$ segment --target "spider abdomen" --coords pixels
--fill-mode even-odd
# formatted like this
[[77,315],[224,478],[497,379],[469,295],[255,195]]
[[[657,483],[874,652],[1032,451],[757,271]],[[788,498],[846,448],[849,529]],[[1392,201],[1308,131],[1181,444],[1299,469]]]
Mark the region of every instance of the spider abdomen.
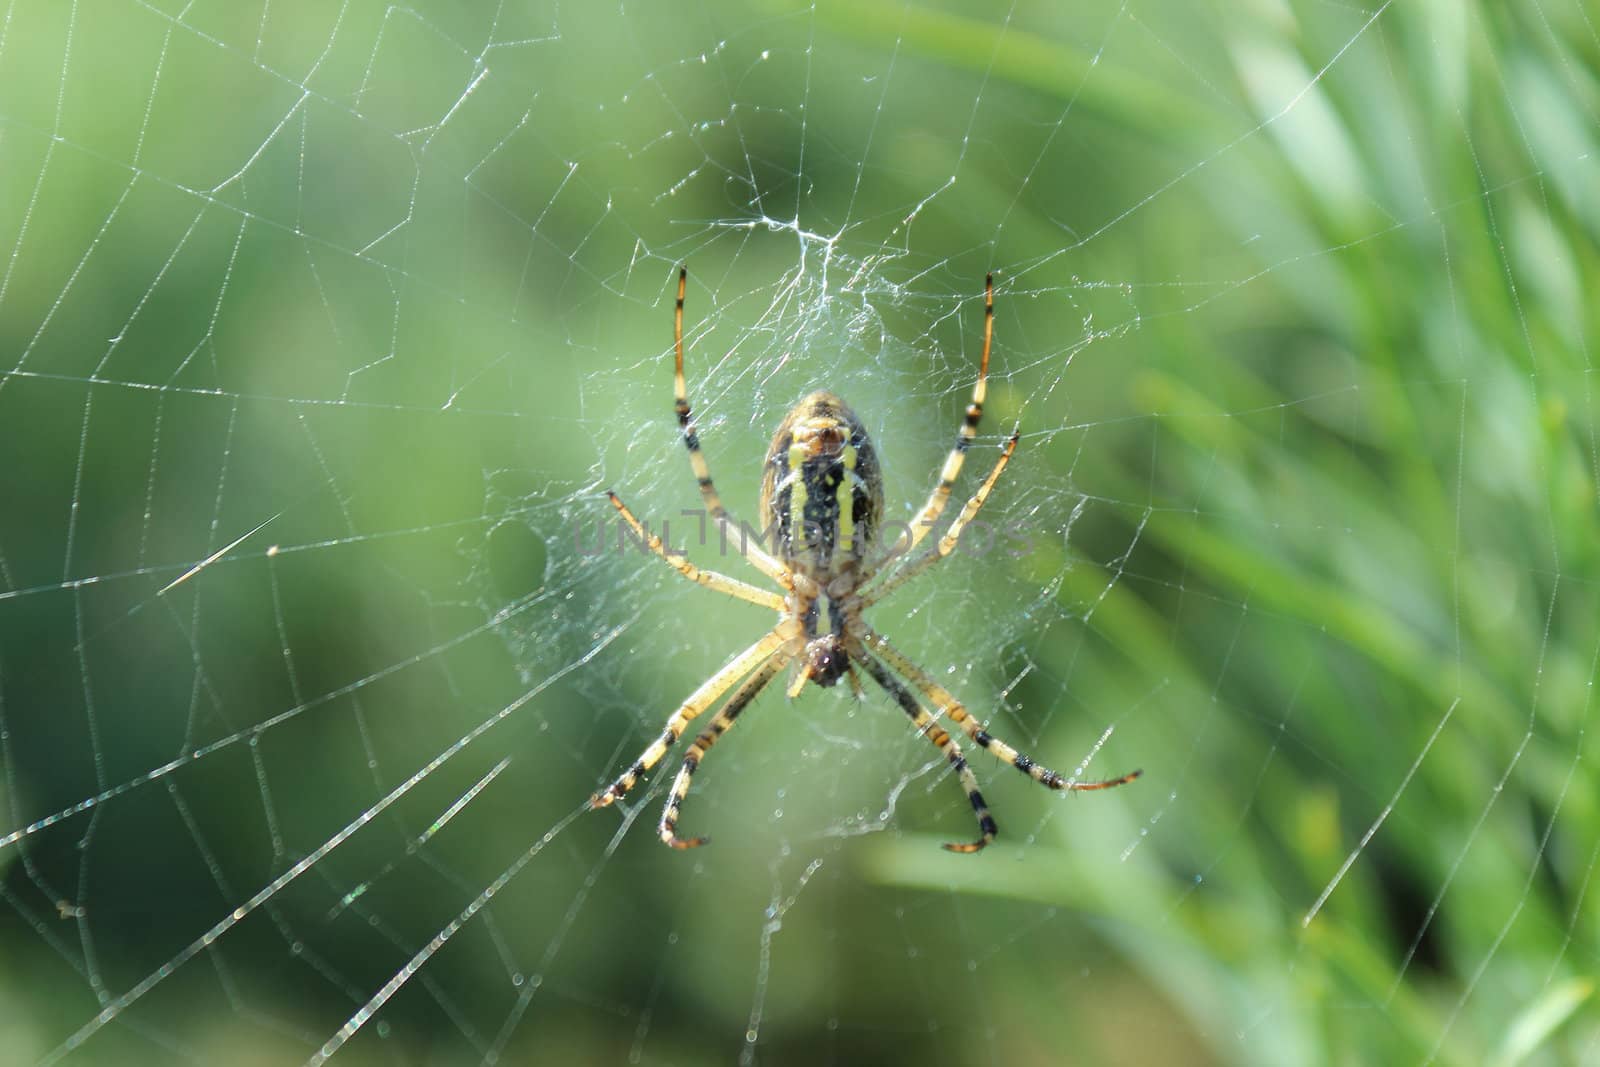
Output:
[[815,392],[802,399],[780,424],[765,459],[760,508],[764,534],[770,536],[773,555],[824,587],[847,573],[858,573],[876,546],[883,501],[881,476],[873,444],[862,423],[842,400],[828,392]]

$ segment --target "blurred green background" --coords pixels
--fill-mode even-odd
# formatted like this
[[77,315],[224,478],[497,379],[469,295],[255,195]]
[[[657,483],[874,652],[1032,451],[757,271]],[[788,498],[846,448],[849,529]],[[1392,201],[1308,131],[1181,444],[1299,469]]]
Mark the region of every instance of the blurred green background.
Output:
[[[1600,650],[1595,349],[1600,340],[1600,20],[1586,3],[1189,3],[687,5],[13,2],[0,25],[0,1062],[295,1064],[333,1040],[340,1062],[1574,1064],[1600,1059],[1595,885],[1600,829],[1591,723]],[[670,415],[671,282],[688,261],[690,378],[708,454],[730,504],[752,516],[760,454],[786,408],[813,387],[845,395],[879,441],[892,515],[910,515],[950,443],[977,361],[983,273],[997,272],[997,336],[989,418],[962,485],[973,487],[1013,423],[1023,442],[989,509],[1028,532],[1031,552],[962,554],[874,610],[874,622],[1021,748],[1064,770],[1146,775],[1118,792],[1062,799],[981,756],[975,762],[1003,837],[977,858],[936,847],[973,831],[961,790],[881,694],[768,694],[701,769],[682,824],[716,844],[677,855],[652,835],[671,757],[623,816],[582,810],[691,689],[768,623],[632,554],[579,552],[614,486],[652,523],[698,503]]]

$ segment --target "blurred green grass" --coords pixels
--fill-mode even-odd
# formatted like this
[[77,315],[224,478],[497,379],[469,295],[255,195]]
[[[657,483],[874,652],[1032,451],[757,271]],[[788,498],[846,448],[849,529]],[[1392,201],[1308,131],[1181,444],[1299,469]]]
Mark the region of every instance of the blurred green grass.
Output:
[[[662,397],[667,278],[688,257],[696,386],[719,479],[747,512],[753,460],[784,407],[806,387],[832,385],[881,425],[897,501],[923,491],[970,380],[976,282],[1001,271],[994,429],[1019,420],[1025,444],[1000,496],[1055,537],[1022,561],[976,560],[878,611],[884,629],[931,665],[955,664],[975,707],[1007,687],[998,724],[1060,764],[1117,726],[1092,769],[1146,768],[1137,787],[1057,806],[986,768],[1005,838],[975,863],[934,847],[967,821],[951,782],[904,778],[927,757],[898,721],[814,696],[798,715],[774,706],[717,752],[688,809],[719,841],[687,861],[597,815],[571,829],[355,1041],[350,1060],[476,1062],[510,1020],[506,1059],[726,1063],[761,1006],[759,1060],[1582,1064],[1600,1043],[1592,880],[1600,830],[1589,729],[1600,632],[1593,355],[1600,276],[1600,36],[1581,1],[1523,7],[1439,2],[1379,6],[1110,4],[987,15],[882,4],[684,11],[348,9],[16,5],[0,56],[0,247],[11,249],[0,308],[0,696],[6,721],[2,833],[72,806],[220,737],[239,743],[0,850],[0,1058],[32,1062],[448,745],[600,642],[604,650],[402,800],[400,825],[367,829],[85,1045],[81,1062],[300,1061],[644,737],[658,716],[762,623],[632,563],[584,571],[568,532],[610,483],[662,515],[693,500]],[[424,850],[414,838],[506,754],[510,768]],[[271,515],[262,537],[170,597],[156,590]],[[891,832],[864,832],[899,781]],[[1357,847],[1357,857],[1311,922],[1312,906]]]

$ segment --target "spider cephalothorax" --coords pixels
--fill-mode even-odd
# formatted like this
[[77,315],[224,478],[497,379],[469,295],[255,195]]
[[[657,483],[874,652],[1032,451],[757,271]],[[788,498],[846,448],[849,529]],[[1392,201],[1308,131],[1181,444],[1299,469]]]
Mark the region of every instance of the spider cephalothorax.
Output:
[[618,779],[592,796],[590,805],[603,808],[626,794],[681,736],[691,721],[737,684],[738,688],[689,747],[659,824],[659,837],[673,848],[703,845],[705,838],[680,839],[675,832],[679,809],[702,757],[786,664],[798,665],[790,696],[797,695],[808,682],[828,688],[847,676],[860,690],[854,669],[857,664],[884,689],[950,762],[978,818],[981,838],[945,848],[970,853],[992,842],[997,828],[958,744],[913,694],[920,693],[974,742],[1044,786],[1065,791],[1100,789],[1132,781],[1140,771],[1099,782],[1078,782],[1042,766],[987,732],[945,688],[866,625],[861,612],[896,588],[948,556],[989,495],[1017,445],[1017,433],[1010,435],[996,464],[948,530],[927,549],[894,569],[889,566],[915,549],[943,513],[982,415],[993,326],[992,276],[986,280],[984,342],[977,381],[955,445],[941,469],[939,481],[905,535],[885,548],[878,545],[884,497],[875,449],[863,425],[845,403],[829,392],[814,392],[800,401],[780,424],[765,460],[759,512],[771,552],[732,523],[717,493],[692,422],[683,369],[682,322],[687,270],[680,269],[675,318],[675,411],[707,511],[725,533],[736,533],[742,556],[785,590],[783,596],[692,565],[647,531],[614,493],[609,498],[622,517],[656,554],[688,578],[717,591],[778,611],[778,625],[712,676],[681,705],[662,733]]
[[849,654],[842,634],[830,633],[807,640],[801,659],[804,665],[802,672],[798,674],[794,688],[796,692],[808,680],[822,687],[831,687],[850,672]]

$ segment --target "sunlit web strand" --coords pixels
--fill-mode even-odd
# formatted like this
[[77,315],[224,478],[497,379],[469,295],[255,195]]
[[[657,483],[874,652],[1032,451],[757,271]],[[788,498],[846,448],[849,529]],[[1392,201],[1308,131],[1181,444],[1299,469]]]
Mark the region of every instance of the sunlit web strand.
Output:
[[[212,927],[122,995],[111,1000],[95,1016],[40,1062],[48,1066],[61,1060],[195,956],[217,942],[226,933],[328,855],[466,747],[565,676],[587,664],[630,626],[631,622],[610,630],[588,651],[473,728],[358,817],[233,910]],[[576,811],[545,836],[549,838],[576,815]]]
[[[106,789],[0,837],[0,850],[75,815],[95,808],[112,799],[167,776],[178,769],[240,742],[264,733],[304,713],[356,692],[380,680],[440,655],[500,626],[546,600],[548,596],[531,596],[511,609],[491,617],[484,622],[433,647],[405,658],[304,703],[288,709],[255,725],[238,731],[157,766],[138,776]],[[605,636],[591,654],[638,620],[636,615]]]

